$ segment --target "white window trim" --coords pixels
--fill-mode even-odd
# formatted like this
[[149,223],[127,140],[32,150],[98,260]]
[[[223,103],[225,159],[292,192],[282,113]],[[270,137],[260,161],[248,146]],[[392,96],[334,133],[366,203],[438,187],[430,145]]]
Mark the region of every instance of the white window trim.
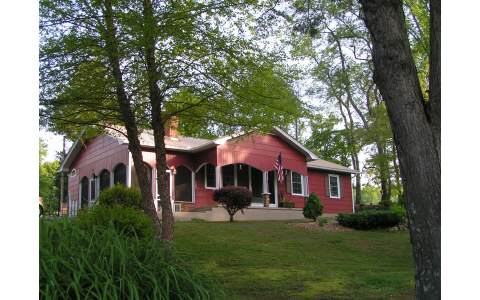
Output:
[[[338,175],[332,174],[328,174],[328,185],[329,189],[328,193],[330,198],[338,199],[342,198],[340,197],[341,193],[340,188],[341,190],[340,183],[340,176]],[[332,177],[338,178],[337,179],[337,184],[338,192],[338,196],[332,196],[331,192],[330,179]]]
[[207,167],[208,163],[203,166],[204,168],[204,187],[205,189],[209,189],[213,190],[217,189],[216,183],[217,185],[217,180],[216,175],[217,177],[217,171],[215,165],[215,186],[208,186],[207,183]]
[[294,193],[293,184],[293,175],[294,171],[290,171],[290,177],[291,189],[292,195],[297,196],[304,196],[305,194],[304,177],[304,175],[300,173],[296,172],[294,172],[300,175],[301,188],[301,192],[300,194]]

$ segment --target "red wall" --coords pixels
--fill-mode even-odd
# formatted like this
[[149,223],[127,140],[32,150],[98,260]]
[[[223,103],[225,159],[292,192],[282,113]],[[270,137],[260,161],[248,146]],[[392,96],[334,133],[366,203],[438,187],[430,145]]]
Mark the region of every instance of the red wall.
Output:
[[318,195],[324,207],[324,213],[332,213],[351,212],[353,211],[352,204],[352,199],[351,174],[335,174],[340,175],[341,181],[341,198],[330,198],[328,194],[328,187],[326,183],[326,179],[329,173],[328,172],[309,169],[308,172],[309,180],[309,190],[310,194],[314,193]]
[[75,201],[78,199],[79,183],[83,176],[90,178],[93,171],[98,176],[100,172],[104,169],[111,171],[118,163],[122,163],[128,165],[129,156],[128,147],[126,144],[119,144],[117,140],[107,135],[102,135],[91,139],[86,142],[84,147],[73,163],[71,167],[77,169],[77,176],[69,178],[69,191],[71,199]]
[[274,170],[274,163],[281,151],[283,165],[285,169],[290,169],[307,176],[306,161],[305,156],[294,149],[278,137],[270,134],[264,135],[252,134],[229,141],[224,144],[217,147],[217,156],[218,165],[222,166],[235,163],[244,163],[263,171]]

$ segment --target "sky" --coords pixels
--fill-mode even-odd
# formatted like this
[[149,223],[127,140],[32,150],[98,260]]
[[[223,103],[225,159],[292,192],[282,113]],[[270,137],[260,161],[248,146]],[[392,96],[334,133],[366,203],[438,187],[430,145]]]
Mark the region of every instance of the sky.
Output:
[[[44,129],[40,129],[40,138],[42,138],[47,145],[47,155],[45,159],[47,161],[52,161],[56,159],[56,156],[55,158],[57,152],[62,150],[63,146],[63,137],[61,136],[45,130]],[[72,143],[72,142],[67,140],[66,143],[66,149],[67,153],[70,147]]]

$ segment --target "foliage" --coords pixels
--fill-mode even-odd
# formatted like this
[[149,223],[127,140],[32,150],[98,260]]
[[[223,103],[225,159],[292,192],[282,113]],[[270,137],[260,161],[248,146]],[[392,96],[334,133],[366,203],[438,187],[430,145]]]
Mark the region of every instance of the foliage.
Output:
[[244,187],[228,186],[214,191],[213,198],[216,202],[220,203],[227,211],[230,217],[230,222],[233,222],[233,216],[240,210],[242,210],[250,205],[252,201],[252,192]]
[[152,222],[145,214],[143,211],[129,207],[115,205],[107,207],[99,206],[95,206],[87,210],[81,210],[76,218],[76,222],[78,222],[80,228],[84,230],[89,230],[95,227],[109,227],[111,225],[120,233],[126,236],[134,236],[140,238],[153,238],[155,233]]
[[322,227],[326,224],[328,223],[328,219],[324,217],[318,216],[316,220],[318,225],[321,227]]
[[230,223],[214,222],[176,222],[175,231],[175,244],[182,252],[185,258],[195,264],[204,273],[223,283],[227,292],[225,299],[336,299],[414,299],[414,268],[408,232],[367,231],[333,232],[326,230],[307,230],[296,227],[293,220],[287,221],[247,221]]
[[129,187],[131,188],[125,186],[121,184],[118,184],[101,192],[98,198],[99,205],[104,206],[120,205],[128,207],[137,208],[141,208],[141,200],[142,200],[140,192],[137,188]]
[[305,143],[306,147],[312,150],[323,159],[337,163],[346,166],[350,165],[349,156],[349,150],[347,144],[347,140],[346,131],[342,129],[338,130],[336,128],[340,120],[336,116],[331,115],[325,118],[320,115],[314,115],[310,120],[310,124],[311,134]]
[[153,239],[139,239],[126,236],[119,232],[112,226],[97,226],[86,230],[79,227],[77,223],[67,220],[62,221],[45,221],[40,223],[40,299],[209,299],[213,298],[213,287],[205,276],[200,276],[187,265],[177,259],[166,258],[160,241]]
[[323,211],[323,206],[321,202],[319,197],[314,193],[311,193],[307,199],[305,205],[303,209],[303,214],[305,218],[313,219],[314,222],[317,218],[317,217],[322,215]]
[[402,216],[399,212],[395,211],[387,210],[365,210],[360,212],[352,214],[339,214],[337,217],[337,221],[343,226],[350,227],[356,229],[365,230],[383,228],[387,228],[399,225],[402,221]]
[[47,146],[44,141],[40,138],[39,145],[39,163],[40,161],[39,170],[39,196],[43,197],[44,209],[44,214],[53,214],[57,212],[59,203],[59,197],[57,197],[58,189],[59,189],[56,183],[56,177],[61,163],[57,160],[50,162],[45,160],[47,153]]
[[[254,22],[254,15],[264,8],[255,1],[249,1],[240,5],[235,1],[226,1],[219,4],[210,1],[152,2],[153,18],[159,22],[146,22],[142,3],[113,2],[113,18],[118,38],[118,56],[127,94],[140,128],[148,128],[151,124],[151,104],[145,95],[149,95],[145,50],[148,45],[146,35],[150,35],[155,43],[154,55],[159,69],[156,80],[162,95],[162,120],[177,114],[180,120],[180,131],[186,135],[213,137],[241,130],[247,131],[252,129],[269,130],[274,125],[290,124],[300,115],[301,102],[297,99],[291,87],[289,72],[278,62],[279,58],[253,42],[252,28],[246,28],[245,24]],[[116,98],[116,81],[109,65],[109,48],[105,46],[108,35],[105,31],[107,27],[104,15],[105,1],[86,1],[41,0],[40,5],[40,112],[42,125],[55,132],[65,133],[70,137],[87,125],[93,127],[88,130],[98,133],[105,127],[123,124]]]

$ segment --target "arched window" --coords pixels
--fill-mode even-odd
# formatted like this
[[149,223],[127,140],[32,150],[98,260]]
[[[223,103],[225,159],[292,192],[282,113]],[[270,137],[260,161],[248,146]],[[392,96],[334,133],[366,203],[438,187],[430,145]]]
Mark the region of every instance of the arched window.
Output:
[[121,163],[114,168],[114,184],[121,184],[126,185],[126,168],[125,164]]
[[88,206],[88,194],[89,190],[88,185],[89,187],[89,181],[87,177],[83,177],[81,181],[80,188],[81,189],[80,194],[81,200],[81,208],[83,208]]
[[108,170],[104,169],[105,170],[102,170],[99,176],[100,177],[99,179],[100,183],[99,184],[100,192],[110,187],[110,173]]
[[183,166],[176,167],[175,181],[174,179],[175,185],[175,201],[193,202],[192,199],[192,172],[187,168]]

